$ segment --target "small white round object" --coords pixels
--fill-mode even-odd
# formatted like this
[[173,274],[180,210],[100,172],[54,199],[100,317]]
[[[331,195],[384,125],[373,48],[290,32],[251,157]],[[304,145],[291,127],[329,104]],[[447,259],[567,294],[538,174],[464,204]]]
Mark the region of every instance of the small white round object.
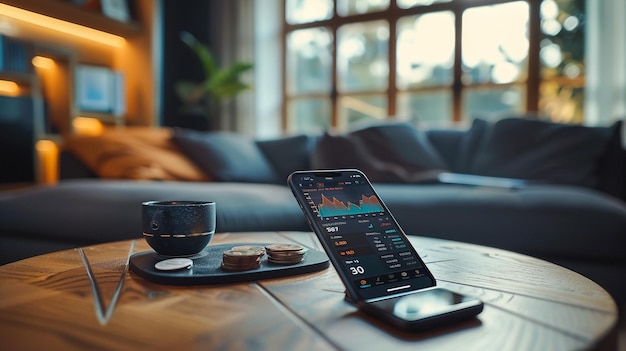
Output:
[[186,258],[173,258],[157,262],[155,265],[155,269],[163,271],[171,271],[185,269],[190,269],[193,264],[193,260]]

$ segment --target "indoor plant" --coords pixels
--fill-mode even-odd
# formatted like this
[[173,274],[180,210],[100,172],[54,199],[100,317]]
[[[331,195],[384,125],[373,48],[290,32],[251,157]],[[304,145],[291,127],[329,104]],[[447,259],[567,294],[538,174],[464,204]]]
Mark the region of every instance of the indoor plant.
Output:
[[[202,66],[204,73],[204,79],[200,82],[185,80],[177,82],[175,86],[175,91],[183,103],[182,112],[188,114],[202,115],[209,120],[214,115],[219,112],[219,106],[222,101],[233,97],[245,90],[250,88],[250,85],[242,82],[240,78],[243,73],[252,69],[253,64],[244,62],[236,62],[229,66],[225,67],[219,67],[213,55],[207,46],[198,40],[190,32],[182,31],[180,35],[181,40],[196,54]],[[214,127],[216,123],[207,123]]]

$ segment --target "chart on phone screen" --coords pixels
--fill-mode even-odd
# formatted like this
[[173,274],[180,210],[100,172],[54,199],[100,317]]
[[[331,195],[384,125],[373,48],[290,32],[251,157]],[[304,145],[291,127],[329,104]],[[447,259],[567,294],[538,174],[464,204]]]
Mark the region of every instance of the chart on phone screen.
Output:
[[314,211],[321,217],[327,219],[332,217],[363,216],[380,214],[384,212],[382,205],[374,194],[363,193],[339,186],[338,187],[309,189],[303,193],[305,198]]

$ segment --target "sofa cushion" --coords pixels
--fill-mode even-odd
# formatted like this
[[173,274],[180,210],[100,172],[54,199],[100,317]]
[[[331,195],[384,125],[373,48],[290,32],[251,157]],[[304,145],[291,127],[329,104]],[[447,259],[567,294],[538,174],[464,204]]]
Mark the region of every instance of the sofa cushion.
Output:
[[128,127],[124,128],[107,128],[101,135],[91,136],[69,135],[65,141],[65,147],[100,178],[115,179],[158,180],[209,181],[210,177],[185,156],[177,146],[170,141],[171,130],[167,128],[135,127]]
[[183,151],[193,161],[205,172],[220,181],[229,182],[244,182],[277,183],[279,178],[269,162],[254,140],[243,135],[229,132],[203,132],[189,129],[175,128],[172,139]]
[[446,165],[452,172],[456,161],[459,150],[459,144],[467,131],[465,127],[457,127],[459,128],[441,129],[429,129],[425,131],[429,141],[443,159]]
[[407,234],[434,237],[486,245],[542,257],[563,258],[576,258],[580,260],[598,260],[606,262],[626,262],[622,243],[626,234],[626,206],[620,201],[597,190],[567,185],[529,185],[522,189],[510,189],[499,187],[478,187],[458,185],[430,185],[408,186],[400,184],[377,184],[375,188]]
[[150,200],[181,200],[214,201],[216,205],[216,231],[223,232],[289,230],[308,230],[307,225],[302,213],[287,186],[274,184],[208,182],[174,182],[88,179],[75,179],[63,181],[54,186],[35,186],[14,194],[0,194],[0,234],[71,242],[77,244],[109,242],[136,238],[142,240],[141,203]]
[[612,135],[608,144],[606,152],[601,157],[598,167],[598,189],[604,192],[626,201],[626,151],[622,145],[622,135],[623,121],[618,121],[613,126],[611,131]]
[[343,134],[333,135],[327,133],[321,137],[311,157],[312,167],[317,169],[356,168],[362,170],[373,182],[416,182],[436,179],[436,175],[448,167],[423,132],[406,123],[395,123],[368,127]]
[[305,170],[311,168],[310,156],[316,140],[316,136],[299,135],[291,136],[267,140],[258,140],[257,144],[274,168],[281,182],[285,182],[290,173],[297,170]]
[[592,127],[548,122],[535,119],[517,118],[506,118],[493,123],[476,119],[462,142],[456,171],[466,173],[489,176],[538,180],[589,187],[597,186],[597,177],[598,165],[609,144],[614,127]]

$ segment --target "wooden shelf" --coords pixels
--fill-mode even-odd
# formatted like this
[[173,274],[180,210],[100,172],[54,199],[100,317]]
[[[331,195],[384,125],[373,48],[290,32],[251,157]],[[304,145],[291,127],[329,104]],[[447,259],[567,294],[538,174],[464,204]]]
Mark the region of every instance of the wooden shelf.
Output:
[[[31,74],[21,75],[5,74],[4,79],[16,82],[24,94],[41,91],[46,102],[46,123],[51,123],[62,136],[72,132],[72,119],[78,116],[94,117],[108,124],[123,125],[129,117],[137,125],[152,124],[152,105],[150,101],[139,101],[125,97],[128,105],[123,118],[109,114],[89,113],[80,110],[75,101],[75,69],[82,64],[106,67],[124,73],[126,87],[132,87],[132,94],[140,96],[152,96],[152,33],[155,26],[154,7],[152,1],[127,0],[131,17],[131,22],[124,22],[108,17],[101,12],[99,0],[82,1],[85,5],[74,5],[78,1],[66,0],[0,0],[0,5],[13,7],[22,11],[0,13],[0,18],[14,28],[10,37],[33,44],[34,54],[52,59],[55,64],[52,68],[38,67]],[[125,38],[124,45],[118,46],[116,41],[100,40],[100,36],[93,38],[89,36],[73,35],[62,27],[49,29],[45,26],[46,20],[33,15],[30,20],[26,16],[22,16],[24,11],[80,25]],[[37,88],[27,91],[29,85]],[[127,88],[127,95],[131,89]],[[0,79],[4,76],[0,73]]]
[[100,13],[95,12],[82,9],[79,7],[60,0],[1,0],[0,2],[29,11],[63,20],[113,34],[125,37],[132,36],[140,31],[140,27],[138,23],[133,21],[127,23],[118,21],[107,17]]

